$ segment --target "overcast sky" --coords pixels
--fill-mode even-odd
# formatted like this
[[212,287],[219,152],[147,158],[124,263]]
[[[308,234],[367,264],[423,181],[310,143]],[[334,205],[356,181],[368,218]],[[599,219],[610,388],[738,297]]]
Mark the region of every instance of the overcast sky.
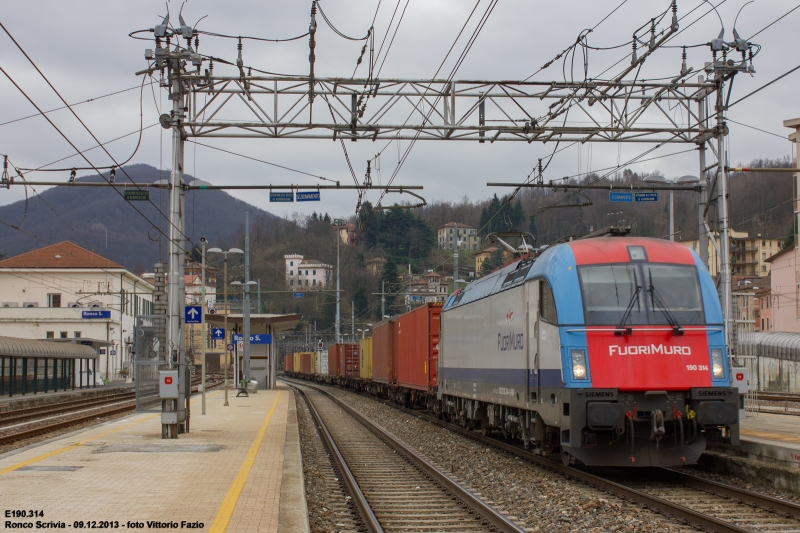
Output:
[[[1,21],[70,104],[139,85],[134,72],[145,68],[144,49],[154,45],[127,37],[130,31],[154,27],[168,9],[163,1],[32,1],[7,3]],[[623,0],[499,1],[455,78],[524,79],[572,43],[582,29],[594,26]],[[486,187],[486,181],[523,181],[537,160],[550,154],[553,144],[436,142],[418,142],[396,179],[395,185],[424,184],[426,200],[480,199],[508,191]],[[410,0],[380,77],[431,78],[475,5],[474,0]],[[781,121],[800,116],[795,86],[800,80],[800,70],[729,110],[729,119],[777,134],[780,138],[730,122],[730,162],[735,164],[757,158],[780,158],[793,153]],[[226,34],[284,38],[308,31],[310,2],[188,0],[182,10],[189,25],[205,16],[198,29]],[[339,143],[322,140],[206,140],[208,144],[348,183],[352,181]],[[310,179],[250,160],[187,144],[185,171],[215,184],[314,182]],[[800,8],[752,39],[764,48],[755,59],[756,76],[738,75],[733,90],[733,101],[796,66],[799,37],[795,29],[800,19]],[[15,166],[35,168],[75,153],[41,116],[0,125],[0,153],[9,155]],[[140,89],[76,106],[75,110],[102,142],[139,130]],[[649,145],[586,144],[559,152],[545,174],[545,180],[609,166],[645,151]],[[632,32],[668,7],[669,1],[627,1],[591,34],[589,44],[609,47],[630,41]],[[308,73],[308,38],[288,43],[244,43],[245,63],[267,71],[295,74]],[[333,33],[318,16],[316,75],[350,77],[362,44],[344,40]],[[61,103],[4,33],[0,33],[0,64],[42,109],[58,108]],[[274,213],[325,211],[336,217],[354,214],[356,192],[324,192],[321,204],[269,204],[267,192],[232,191],[232,195]],[[322,0],[323,9],[340,31],[353,36],[364,36],[376,13],[377,1]],[[796,6],[797,0],[758,0],[744,8],[736,26],[741,37],[749,37]],[[170,168],[170,133],[154,126],[143,133],[141,146],[131,162]],[[34,108],[5,77],[0,76],[0,124],[36,113]],[[630,166],[635,172],[659,170],[669,177],[698,173],[696,151]],[[708,42],[720,32],[720,19],[712,12],[681,33],[671,44],[689,45]],[[661,50],[645,63],[641,77],[652,78],[675,75],[680,69],[680,48]],[[346,143],[356,174],[362,180],[368,160],[386,145],[386,141]],[[65,110],[49,115],[81,150],[95,143]],[[202,36],[201,53],[236,60],[236,41]],[[589,54],[589,76],[596,75],[628,53],[630,47]],[[144,126],[157,122],[157,106],[168,105],[165,92],[155,88],[155,97],[148,88],[142,97]],[[398,0],[382,0],[374,26],[378,42],[384,37]],[[745,0],[722,0],[719,10],[729,42],[735,17]],[[136,146],[136,134],[108,145],[116,160],[126,160]],[[483,0],[442,73],[448,73],[489,0]],[[381,174],[385,180],[398,162],[398,146],[390,146],[381,156]],[[688,64],[699,70],[711,58],[707,47],[689,49]],[[24,189],[0,190],[0,206],[25,198]],[[562,80],[560,61],[535,76],[535,80]],[[30,179],[67,181],[69,172],[30,174]],[[679,17],[703,3],[696,0],[678,0]],[[683,29],[708,10],[707,3],[680,22]],[[88,152],[93,164],[104,165],[109,161],[99,149]],[[649,156],[669,154],[692,146],[667,145]],[[168,5],[175,23],[181,3],[172,0]],[[83,165],[77,156],[55,166]],[[394,23],[407,2],[401,0]],[[357,76],[367,74],[363,64]]]

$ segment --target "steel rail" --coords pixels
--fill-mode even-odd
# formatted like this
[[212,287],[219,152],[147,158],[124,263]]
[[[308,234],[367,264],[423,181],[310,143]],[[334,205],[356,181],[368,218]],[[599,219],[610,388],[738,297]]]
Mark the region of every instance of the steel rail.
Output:
[[[57,402],[19,409],[15,409],[6,405],[2,407],[6,408],[0,412],[0,420],[4,415],[15,414],[22,414],[48,408],[58,407],[79,404],[87,400],[85,399],[78,399],[61,402]],[[88,398],[91,400],[95,400],[104,399],[112,397],[122,396],[128,394],[136,394],[132,389],[128,391],[122,391],[105,395]]]
[[691,488],[737,501],[760,508],[769,512],[779,513],[788,518],[794,518],[800,520],[800,504],[739,488],[730,486],[724,484],[668,469],[658,469],[659,474],[671,482]]
[[291,387],[303,397],[308,408],[318,432],[323,440],[347,486],[351,496],[365,526],[370,533],[383,533],[384,531],[340,451],[329,431],[313,404],[304,391],[296,386]]
[[[525,533],[525,530],[456,482],[431,463],[419,455],[404,443],[351,407],[325,390],[306,383],[301,384],[323,394],[335,403],[379,438],[390,444],[397,451],[422,470],[438,483],[453,494],[471,509],[499,531],[506,533]],[[290,382],[284,377],[284,381]]]
[[[130,411],[136,409],[135,400],[129,400],[126,404],[131,404],[108,410],[98,413],[94,413],[71,419],[53,423],[23,431],[19,431],[8,435],[4,435],[0,436],[0,445],[11,443],[16,441],[46,433],[99,418]],[[224,382],[213,383],[209,388],[215,387]]]
[[[0,414],[0,430],[3,426],[13,422],[20,421],[59,413],[73,411],[79,408],[88,408],[124,400],[124,399],[135,396],[135,392],[129,392],[102,398],[93,398],[82,401],[68,402],[64,404],[59,403],[55,404],[29,408],[27,409],[10,411]],[[4,414],[13,414],[13,416],[3,417]]]
[[[558,473],[570,479],[580,481],[591,487],[639,506],[645,509],[678,521],[685,525],[690,525],[696,529],[718,533],[752,533],[751,531],[680,505],[572,467],[566,467],[559,463],[507,443],[484,436],[464,428],[442,421],[431,415],[402,407],[391,402],[380,402],[412,416],[422,418],[431,423],[487,445],[520,457],[547,470]],[[330,396],[342,407],[349,412],[354,410],[326,392]]]

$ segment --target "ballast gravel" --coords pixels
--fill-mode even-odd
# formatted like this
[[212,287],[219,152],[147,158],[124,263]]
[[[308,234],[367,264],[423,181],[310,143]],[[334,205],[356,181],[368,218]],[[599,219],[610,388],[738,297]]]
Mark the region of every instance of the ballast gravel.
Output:
[[420,418],[399,411],[378,401],[335,387],[326,386],[325,389],[396,436],[500,511],[518,521],[530,532],[590,532],[594,533],[661,532],[680,532],[693,530],[627,502],[545,470],[505,452],[491,448],[434,425]]

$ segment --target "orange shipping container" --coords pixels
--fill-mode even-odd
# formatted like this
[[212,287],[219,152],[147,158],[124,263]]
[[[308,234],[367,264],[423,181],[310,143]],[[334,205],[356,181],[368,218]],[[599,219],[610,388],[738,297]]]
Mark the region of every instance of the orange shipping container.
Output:
[[443,303],[429,303],[399,317],[397,328],[397,381],[400,386],[421,390],[434,390],[437,384],[437,369],[440,315]]
[[311,374],[311,370],[312,364],[311,365],[312,352],[303,352],[299,355],[301,356],[300,369],[300,373],[308,375]]
[[397,351],[397,318],[391,318],[375,326],[373,333],[373,380],[377,382],[395,385],[397,381],[396,355]]
[[292,353],[288,353],[284,355],[284,371],[287,372],[292,372],[294,371],[293,360],[293,355]]
[[341,360],[344,362],[344,372],[342,373],[345,377],[354,378],[359,378],[360,371],[359,358],[359,345],[356,343],[341,344],[344,355]]
[[340,358],[340,354],[339,345],[335,344],[328,345],[328,375],[335,376],[340,375],[340,366],[339,362]]

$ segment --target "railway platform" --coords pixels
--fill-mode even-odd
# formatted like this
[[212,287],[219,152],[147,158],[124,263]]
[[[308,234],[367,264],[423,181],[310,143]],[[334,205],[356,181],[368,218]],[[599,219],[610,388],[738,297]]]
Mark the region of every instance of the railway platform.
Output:
[[788,489],[800,494],[800,417],[793,415],[766,413],[754,413],[740,421],[740,446],[718,445],[711,445],[701,461],[705,467],[719,473],[733,474],[753,483],[764,484],[778,488]]
[[12,410],[40,406],[65,401],[89,398],[111,394],[115,394],[134,391],[134,384],[116,383],[102,386],[77,388],[73,390],[60,391],[40,392],[35,394],[30,392],[24,395],[15,395],[11,397],[5,396],[0,397],[0,412],[4,412]]
[[[192,529],[217,532],[309,532],[295,403],[292,392],[283,385],[274,390],[260,391],[247,397],[236,397],[235,391],[229,391],[229,406],[224,406],[224,390],[207,393],[205,415],[200,415],[200,397],[193,398],[190,432],[170,440],[161,439],[160,414],[138,414],[0,455],[0,483],[3,487],[4,513],[1,530],[18,529],[5,522],[33,523],[32,531],[49,527],[123,529]],[[14,517],[14,511],[43,515]]]

